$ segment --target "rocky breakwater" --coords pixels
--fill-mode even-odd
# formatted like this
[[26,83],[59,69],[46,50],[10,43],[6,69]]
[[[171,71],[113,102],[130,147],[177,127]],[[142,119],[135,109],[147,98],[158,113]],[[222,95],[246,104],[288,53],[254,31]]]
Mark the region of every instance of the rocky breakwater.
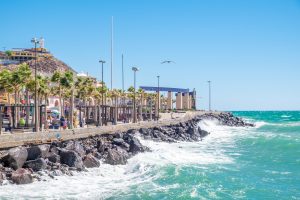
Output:
[[32,145],[17,147],[6,150],[0,152],[0,185],[3,183],[9,183],[24,184],[42,180],[45,174],[55,179],[55,176],[66,175],[72,176],[75,171],[84,171],[88,168],[99,167],[101,162],[113,165],[121,165],[126,164],[128,159],[138,153],[142,152],[151,151],[148,147],[142,145],[136,136],[138,135],[145,139],[149,139],[160,142],[199,141],[210,133],[198,127],[198,122],[205,119],[210,119],[217,120],[221,125],[234,126],[253,126],[253,124],[246,123],[242,119],[235,117],[229,113],[210,113],[197,116],[190,120],[173,125],[159,126],[151,128],[141,128],[138,130],[131,129],[126,132],[122,132],[111,134],[105,134],[82,139],[60,142],[54,142],[50,144],[36,145]]

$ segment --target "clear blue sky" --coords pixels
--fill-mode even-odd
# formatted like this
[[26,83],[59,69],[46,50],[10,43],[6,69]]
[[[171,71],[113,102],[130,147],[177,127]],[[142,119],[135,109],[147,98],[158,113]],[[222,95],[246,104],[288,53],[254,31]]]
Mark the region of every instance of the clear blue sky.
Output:
[[[161,75],[161,86],[191,88],[195,87],[198,93],[198,108],[207,109],[208,97],[207,80],[212,80],[212,104],[214,109],[231,110],[300,110],[300,0],[180,0],[105,0],[42,0],[0,0],[0,48],[31,47],[30,40],[33,36],[45,38],[45,45],[55,56],[68,64],[79,72],[86,71],[100,79],[101,68],[98,62],[99,58],[109,61],[106,65],[105,81],[109,82],[110,50],[110,19],[114,15],[115,43],[115,63],[114,67],[115,75],[115,86],[121,87],[121,53],[125,55],[125,82],[126,88],[132,84],[133,80],[131,66],[138,66],[142,69],[138,74],[138,85],[156,85],[156,75]],[[160,62],[165,59],[175,60],[176,64],[161,65]]]

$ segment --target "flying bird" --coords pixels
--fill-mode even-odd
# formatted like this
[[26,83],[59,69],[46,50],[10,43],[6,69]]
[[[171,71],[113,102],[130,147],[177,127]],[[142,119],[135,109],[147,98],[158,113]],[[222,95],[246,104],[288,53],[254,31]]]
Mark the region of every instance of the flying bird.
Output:
[[174,61],[168,60],[164,60],[166,61],[162,61],[161,64],[162,64],[169,63],[167,64],[172,63],[176,63]]

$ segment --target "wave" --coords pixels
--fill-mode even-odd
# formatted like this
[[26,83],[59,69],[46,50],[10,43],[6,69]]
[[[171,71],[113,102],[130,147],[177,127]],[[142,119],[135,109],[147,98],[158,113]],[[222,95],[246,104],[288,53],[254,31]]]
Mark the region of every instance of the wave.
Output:
[[255,127],[258,128],[262,127],[266,125],[270,125],[271,124],[263,121],[257,121],[259,122],[255,122]]
[[[164,168],[171,167],[175,168],[174,176],[178,175],[181,167],[194,165],[200,168],[205,169],[214,164],[231,164],[235,162],[234,157],[240,156],[227,153],[227,149],[235,147],[235,138],[247,133],[247,128],[226,127],[221,125],[216,120],[202,120],[198,125],[202,129],[211,133],[203,141],[197,142],[185,142],[173,143],[155,142],[151,140],[145,140],[138,136],[142,144],[149,147],[152,151],[145,153],[141,153],[129,159],[128,164],[124,165],[114,166],[102,163],[99,168],[90,169],[86,172],[77,173],[73,176],[61,176],[57,177],[53,180],[48,177],[43,177],[46,182],[36,182],[26,185],[6,185],[1,187],[0,194],[0,198],[8,199],[29,199],[33,198],[50,199],[104,199],[112,197],[128,195],[133,188],[138,188],[141,186],[151,188],[152,192],[172,189],[180,186],[172,183],[164,188],[154,182],[165,175]],[[198,196],[194,191],[190,196]]]

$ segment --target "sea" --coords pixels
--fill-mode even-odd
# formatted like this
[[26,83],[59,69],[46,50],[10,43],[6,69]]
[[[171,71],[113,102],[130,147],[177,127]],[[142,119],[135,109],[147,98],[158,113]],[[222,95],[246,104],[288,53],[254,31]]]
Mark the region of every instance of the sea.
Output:
[[164,199],[168,200],[181,199],[264,199],[287,200],[300,199],[300,111],[240,111],[233,114],[255,124],[255,127],[229,127],[220,125],[217,121],[209,120],[201,121],[198,125],[203,129],[209,131],[210,135],[198,142],[181,142],[172,144],[140,139],[142,143],[153,151],[146,153],[141,153],[129,159],[127,165],[113,166],[102,163],[99,168],[90,169],[86,172],[75,173],[74,176],[60,176],[53,179],[44,175],[42,181],[37,181],[31,184],[23,185],[14,185],[7,183],[0,187],[0,200],[21,199],[119,199],[125,200],[146,199]]

